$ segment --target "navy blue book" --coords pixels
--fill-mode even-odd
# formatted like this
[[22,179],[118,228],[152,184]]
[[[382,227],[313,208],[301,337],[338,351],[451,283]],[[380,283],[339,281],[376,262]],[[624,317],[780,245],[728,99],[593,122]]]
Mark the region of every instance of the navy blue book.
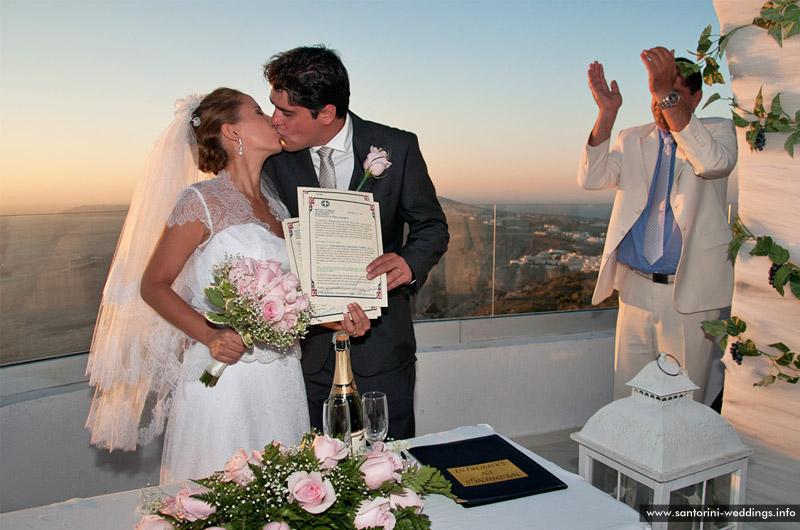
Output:
[[514,447],[497,434],[447,443],[409,448],[410,453],[423,464],[437,468],[452,484],[452,493],[458,497],[462,505],[469,507],[492,503],[567,488],[566,484],[533,460]]

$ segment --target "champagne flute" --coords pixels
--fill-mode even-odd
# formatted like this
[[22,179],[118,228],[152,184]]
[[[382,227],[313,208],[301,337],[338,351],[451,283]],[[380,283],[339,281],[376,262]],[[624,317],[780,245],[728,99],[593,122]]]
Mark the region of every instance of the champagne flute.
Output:
[[341,437],[348,448],[350,447],[351,429],[350,409],[349,404],[345,398],[341,396],[335,396],[324,401],[323,406],[323,430],[324,434],[332,438]]
[[365,435],[368,442],[372,445],[377,442],[381,442],[386,438],[388,430],[388,407],[386,394],[382,392],[366,392],[362,397],[362,406],[364,419]]

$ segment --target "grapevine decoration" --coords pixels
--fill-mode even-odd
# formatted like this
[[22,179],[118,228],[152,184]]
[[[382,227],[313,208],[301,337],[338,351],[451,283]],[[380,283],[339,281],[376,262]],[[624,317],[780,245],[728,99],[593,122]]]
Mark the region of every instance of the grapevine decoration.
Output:
[[[711,25],[707,26],[700,35],[696,52],[688,52],[696,57],[696,64],[677,63],[684,77],[702,71],[703,80],[709,87],[717,83],[724,84],[724,80],[719,70],[719,64],[732,35],[743,27],[754,26],[766,29],[782,48],[783,41],[800,32],[800,6],[797,0],[770,0],[761,7],[760,16],[755,18],[751,24],[734,28],[727,34],[716,36],[711,34]],[[743,108],[730,98],[721,98],[719,93],[711,94],[703,108],[720,99],[727,99],[731,101],[733,120],[737,127],[748,128],[746,139],[752,151],[761,151],[766,144],[766,133],[778,132],[790,133],[784,144],[785,150],[794,158],[794,146],[800,143],[800,109],[793,117],[783,111],[780,102],[780,93],[773,97],[769,111],[764,106],[761,88],[752,111]],[[755,118],[749,120],[745,116]]]
[[[758,348],[755,342],[742,336],[747,328],[746,322],[733,315],[729,320],[703,321],[703,328],[706,333],[713,336],[722,336],[718,343],[723,350],[727,348],[729,337],[737,339],[730,346],[730,353],[734,361],[741,366],[744,356],[763,356],[769,359],[771,364],[769,374],[753,385],[756,386],[766,386],[777,381],[796,384],[800,378],[800,356],[781,341],[767,345],[776,349],[781,353],[773,355]],[[734,236],[729,245],[728,251],[734,262],[744,242],[750,241],[755,243],[749,254],[753,256],[767,256],[772,263],[768,275],[769,284],[782,296],[786,296],[784,286],[788,284],[793,295],[800,301],[800,268],[791,262],[789,252],[768,236],[755,236],[742,222],[737,216],[734,225]]]

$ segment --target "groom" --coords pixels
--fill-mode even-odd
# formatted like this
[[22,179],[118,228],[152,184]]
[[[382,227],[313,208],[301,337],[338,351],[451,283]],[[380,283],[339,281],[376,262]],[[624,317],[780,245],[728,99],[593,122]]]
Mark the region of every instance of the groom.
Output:
[[[348,111],[350,94],[348,73],[336,52],[320,45],[293,49],[273,56],[264,68],[264,74],[271,87],[270,99],[275,108],[272,121],[284,145],[284,152],[267,160],[262,171],[262,178],[272,178],[292,216],[298,216],[296,188],[300,186],[318,187],[321,164],[327,177],[332,157],[335,188],[355,190],[363,177],[363,163],[372,146],[391,150],[391,165],[380,180],[368,179],[361,190],[371,192],[380,206],[384,253],[368,265],[364,274],[370,280],[386,272],[389,293],[388,306],[364,337],[351,339],[351,363],[359,393],[381,391],[387,394],[390,419],[388,437],[400,439],[415,436],[413,404],[415,377],[416,348],[409,297],[418,291],[432,268],[446,251],[449,238],[446,221],[414,134],[363,120]],[[316,325],[302,343],[302,362],[312,426],[321,430],[322,404],[331,390],[335,361],[330,330]],[[322,161],[326,148],[332,149],[332,156]]]

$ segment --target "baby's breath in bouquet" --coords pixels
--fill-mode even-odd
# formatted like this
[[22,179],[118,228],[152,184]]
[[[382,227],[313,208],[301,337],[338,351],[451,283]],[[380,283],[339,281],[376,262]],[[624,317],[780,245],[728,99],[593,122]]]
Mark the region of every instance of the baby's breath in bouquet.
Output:
[[311,529],[350,530],[370,528],[428,530],[431,526],[430,519],[423,512],[423,497],[429,494],[442,494],[453,498],[450,482],[435,468],[406,460],[382,443],[376,443],[371,450],[357,457],[350,457],[347,446],[340,440],[320,435],[306,435],[299,446],[287,447],[275,441],[262,451],[253,451],[249,454],[241,449],[225,464],[224,469],[207,478],[195,480],[199,487],[184,486],[176,496],[161,497],[150,503],[151,515],[147,515],[136,528],[140,530],[196,530],[214,528],[245,530],[294,530]]
[[[305,336],[311,318],[308,297],[300,292],[300,281],[293,273],[281,271],[281,263],[270,260],[263,261],[237,256],[221,261],[213,266],[213,280],[210,286],[204,289],[204,293],[209,302],[220,310],[206,312],[205,317],[212,323],[229,326],[240,334],[246,347],[252,347],[255,341],[264,342],[277,347],[286,347],[292,345],[294,341]],[[227,364],[213,359],[199,379],[207,386],[214,386]]]

